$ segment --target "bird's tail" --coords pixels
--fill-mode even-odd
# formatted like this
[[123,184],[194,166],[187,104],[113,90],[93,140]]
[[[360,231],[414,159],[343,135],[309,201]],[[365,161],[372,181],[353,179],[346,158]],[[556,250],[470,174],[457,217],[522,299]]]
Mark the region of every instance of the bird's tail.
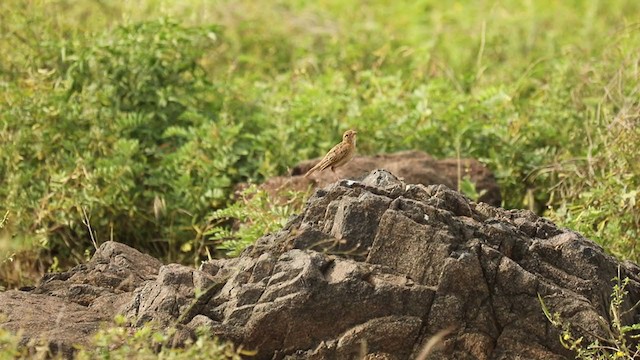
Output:
[[305,173],[304,177],[306,178],[307,177],[311,175],[311,174],[317,170],[319,164],[317,164],[317,165],[313,167]]

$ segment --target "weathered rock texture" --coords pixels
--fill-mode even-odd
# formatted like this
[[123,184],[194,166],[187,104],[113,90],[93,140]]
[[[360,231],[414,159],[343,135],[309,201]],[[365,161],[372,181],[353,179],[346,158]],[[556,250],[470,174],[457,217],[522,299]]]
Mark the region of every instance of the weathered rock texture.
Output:
[[110,323],[121,307],[133,300],[133,290],[156,278],[161,265],[160,261],[122,244],[114,242],[108,242],[102,245],[87,264],[80,265],[67,272],[62,273],[48,274],[41,280],[41,284],[30,292],[16,291],[8,291],[0,294],[0,326],[16,332],[21,331],[23,344],[41,341],[48,342],[51,349],[56,352],[60,352],[68,356],[72,354],[74,344],[86,345],[91,334],[97,331],[105,323]]
[[[396,153],[371,156],[357,156],[345,166],[338,168],[336,172],[340,178],[359,179],[363,178],[371,171],[375,169],[385,169],[396,175],[406,183],[427,185],[442,184],[452,189],[457,189],[459,179],[469,178],[476,186],[476,190],[481,194],[478,200],[495,206],[501,206],[501,195],[499,187],[492,173],[481,163],[474,159],[449,159],[437,160],[423,152],[415,151],[405,151]],[[336,181],[336,177],[328,170],[313,174],[309,179],[302,176],[321,159],[319,158],[303,162],[293,168],[290,176],[281,176],[270,178],[261,186],[276,198],[281,190],[290,190],[305,191],[311,187],[324,187]]]
[[[294,217],[282,231],[261,238],[239,258],[212,261],[196,269],[174,264],[162,266],[155,260],[121,244],[105,242],[88,265],[46,278],[32,293],[11,291],[0,294],[1,311],[7,318],[3,326],[13,329],[25,328],[24,336],[47,338],[53,345],[83,342],[87,334],[116,313],[126,313],[135,327],[152,320],[162,326],[177,326],[185,338],[198,326],[206,326],[216,335],[258,351],[257,359],[356,359],[367,353],[369,359],[413,359],[430,338],[445,328],[451,330],[439,349],[429,355],[431,359],[565,359],[573,356],[558,343],[558,333],[543,316],[538,297],[539,293],[552,311],[557,311],[577,328],[576,333],[606,335],[598,319],[607,317],[613,276],[630,277],[627,309],[640,299],[639,268],[631,263],[619,263],[592,242],[575,233],[557,228],[554,224],[527,211],[508,211],[472,201],[444,186],[407,185],[385,171],[374,171],[361,182],[341,181],[313,194],[301,215]],[[632,311],[624,315],[624,323],[638,322],[638,314]],[[38,317],[25,320],[21,314],[38,311]],[[50,326],[65,328],[58,331],[43,331]]]

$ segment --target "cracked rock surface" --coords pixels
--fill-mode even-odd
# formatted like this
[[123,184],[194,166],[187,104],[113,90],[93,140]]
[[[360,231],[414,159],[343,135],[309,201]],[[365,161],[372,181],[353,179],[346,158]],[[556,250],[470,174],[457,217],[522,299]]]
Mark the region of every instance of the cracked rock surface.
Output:
[[[8,291],[0,294],[2,325],[11,329],[26,328],[22,336],[45,338],[60,348],[85,341],[87,335],[118,313],[125,314],[136,327],[152,320],[161,326],[178,326],[187,337],[199,326],[207,327],[216,335],[258,351],[256,359],[360,359],[414,359],[428,341],[442,329],[451,329],[439,348],[428,356],[432,359],[566,359],[574,357],[558,342],[558,333],[545,318],[538,299],[539,294],[552,312],[558,312],[584,334],[605,335],[598,319],[607,318],[613,276],[629,277],[627,309],[640,300],[639,267],[629,262],[619,263],[593,242],[526,211],[509,211],[472,201],[442,185],[429,186],[406,184],[385,170],[374,170],[361,182],[344,180],[315,192],[302,211],[280,231],[261,238],[238,258],[214,260],[197,269],[175,264],[161,265],[158,261],[124,245],[111,242],[103,244],[89,263],[65,273],[50,275],[32,292]],[[42,331],[43,324],[55,324],[61,305],[66,312],[59,323],[66,331]],[[38,312],[40,319],[39,328],[20,314]],[[628,324],[639,321],[637,312],[626,313],[623,321]]]

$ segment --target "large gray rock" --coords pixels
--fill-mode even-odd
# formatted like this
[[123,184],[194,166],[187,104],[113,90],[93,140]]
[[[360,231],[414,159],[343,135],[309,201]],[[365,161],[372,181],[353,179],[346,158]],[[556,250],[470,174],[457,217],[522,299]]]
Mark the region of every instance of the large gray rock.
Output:
[[[640,299],[638,267],[630,263],[618,263],[597,245],[574,232],[557,228],[554,224],[527,211],[510,211],[471,201],[444,186],[407,185],[386,171],[373,171],[362,182],[342,181],[314,193],[299,216],[294,217],[281,231],[263,237],[238,258],[211,261],[196,269],[174,264],[164,266],[123,245],[106,242],[87,266],[70,274],[51,276],[32,293],[10,292],[0,293],[0,302],[13,304],[0,310],[12,320],[3,324],[13,329],[30,325],[18,317],[36,302],[52,307],[70,303],[68,316],[92,316],[96,323],[123,312],[136,327],[152,320],[160,326],[177,326],[182,340],[190,336],[197,327],[205,327],[218,336],[258,351],[256,359],[407,359],[416,357],[431,337],[446,329],[450,332],[437,350],[429,355],[431,359],[565,359],[573,356],[558,343],[558,333],[544,317],[538,298],[539,293],[552,311],[557,311],[574,326],[575,334],[605,336],[599,317],[607,318],[613,277],[619,274],[630,279],[627,309]],[[68,328],[75,336],[32,330],[25,335],[46,337],[54,344],[70,344],[93,330],[90,320],[83,329]],[[639,321],[636,311],[624,314],[623,321],[628,324]],[[51,322],[55,311],[44,309],[45,322]],[[112,302],[103,312],[94,313],[107,302]]]

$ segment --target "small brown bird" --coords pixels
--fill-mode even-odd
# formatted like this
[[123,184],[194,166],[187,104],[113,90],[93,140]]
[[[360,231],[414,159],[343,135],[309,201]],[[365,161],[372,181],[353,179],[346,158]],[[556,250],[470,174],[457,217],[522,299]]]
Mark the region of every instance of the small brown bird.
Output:
[[322,171],[329,167],[335,176],[335,169],[344,165],[352,159],[356,150],[356,144],[357,132],[354,130],[348,130],[343,134],[343,138],[342,142],[336,145],[326,154],[322,160],[307,172],[304,176],[307,177],[316,171]]

